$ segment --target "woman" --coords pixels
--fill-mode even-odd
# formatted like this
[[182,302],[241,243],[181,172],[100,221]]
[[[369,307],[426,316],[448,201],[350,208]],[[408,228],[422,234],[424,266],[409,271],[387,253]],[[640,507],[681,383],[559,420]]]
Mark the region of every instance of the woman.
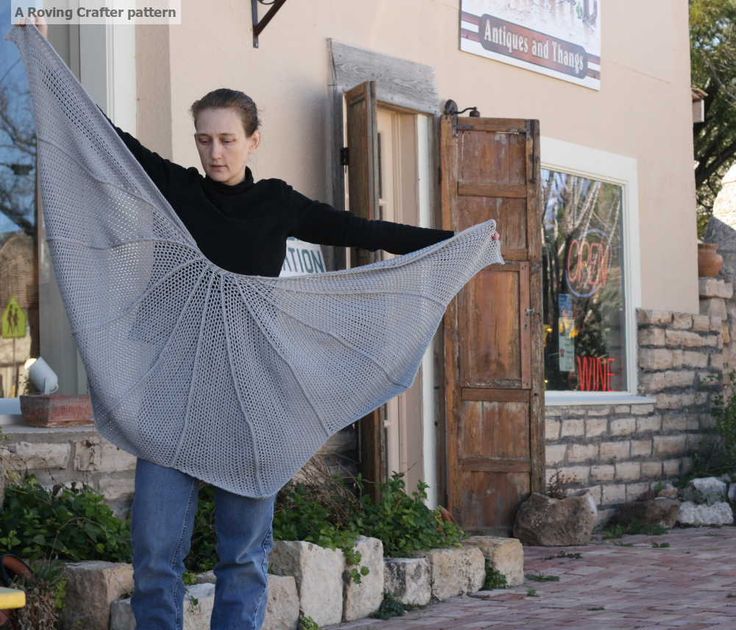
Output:
[[[421,228],[384,221],[369,221],[305,197],[279,178],[255,181],[246,161],[262,142],[256,105],[244,93],[223,88],[210,92],[190,106],[195,128],[194,138],[205,175],[194,168],[184,168],[143,147],[135,138],[110,123],[191,232],[202,252],[216,265],[235,273],[278,277],[284,260],[288,235],[310,242],[341,246],[357,246],[372,250],[382,249],[398,254],[411,252],[454,235],[452,231]],[[183,625],[184,562],[190,547],[200,481],[181,471],[138,458],[135,479],[135,493],[131,512],[134,577],[132,606],[138,628],[145,630],[181,629]],[[260,629],[266,611],[268,558],[272,545],[272,520],[276,495],[265,497],[244,497],[215,487],[215,521],[218,561],[214,571],[217,578],[211,629]],[[47,35],[46,25],[36,19],[40,33]]]

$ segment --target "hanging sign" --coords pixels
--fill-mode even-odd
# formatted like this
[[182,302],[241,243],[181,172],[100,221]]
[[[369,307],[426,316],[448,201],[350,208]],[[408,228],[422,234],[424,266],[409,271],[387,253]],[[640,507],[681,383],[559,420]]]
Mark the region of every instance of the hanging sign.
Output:
[[460,50],[598,90],[600,86],[600,49],[601,33],[600,0],[461,0]]

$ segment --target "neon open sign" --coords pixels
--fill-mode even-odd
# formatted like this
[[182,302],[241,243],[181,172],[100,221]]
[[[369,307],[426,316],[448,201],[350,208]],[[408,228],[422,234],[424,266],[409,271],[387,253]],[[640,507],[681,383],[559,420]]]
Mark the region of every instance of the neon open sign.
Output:
[[610,248],[607,235],[599,229],[590,229],[584,234],[578,238],[572,240],[568,250],[566,262],[566,281],[570,292],[579,297],[590,297],[607,284],[610,262]]

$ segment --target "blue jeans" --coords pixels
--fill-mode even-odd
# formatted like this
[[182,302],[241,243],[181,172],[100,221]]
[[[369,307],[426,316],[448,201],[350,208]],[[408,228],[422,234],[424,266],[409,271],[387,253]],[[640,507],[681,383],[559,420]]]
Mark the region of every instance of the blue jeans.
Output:
[[[190,549],[201,481],[185,473],[138,458],[135,476],[135,493],[131,510],[134,582],[131,604],[138,630],[182,630],[185,587],[183,581],[184,561]],[[273,513],[276,496],[261,498],[243,497],[215,487],[215,522],[218,562],[214,569],[216,580],[214,607],[211,618],[211,630],[257,630],[261,628],[266,613],[268,559],[273,545],[272,530]]]

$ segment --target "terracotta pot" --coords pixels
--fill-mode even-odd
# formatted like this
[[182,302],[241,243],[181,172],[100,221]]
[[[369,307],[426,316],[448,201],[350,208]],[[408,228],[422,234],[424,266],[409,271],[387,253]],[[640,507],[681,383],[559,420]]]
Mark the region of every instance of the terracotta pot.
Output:
[[716,277],[723,267],[723,257],[716,252],[719,245],[718,243],[698,243],[698,275],[701,277]]
[[45,394],[43,395],[20,395],[21,412],[25,423],[34,426],[66,426],[94,423],[91,401],[88,395],[81,396],[57,394]]

